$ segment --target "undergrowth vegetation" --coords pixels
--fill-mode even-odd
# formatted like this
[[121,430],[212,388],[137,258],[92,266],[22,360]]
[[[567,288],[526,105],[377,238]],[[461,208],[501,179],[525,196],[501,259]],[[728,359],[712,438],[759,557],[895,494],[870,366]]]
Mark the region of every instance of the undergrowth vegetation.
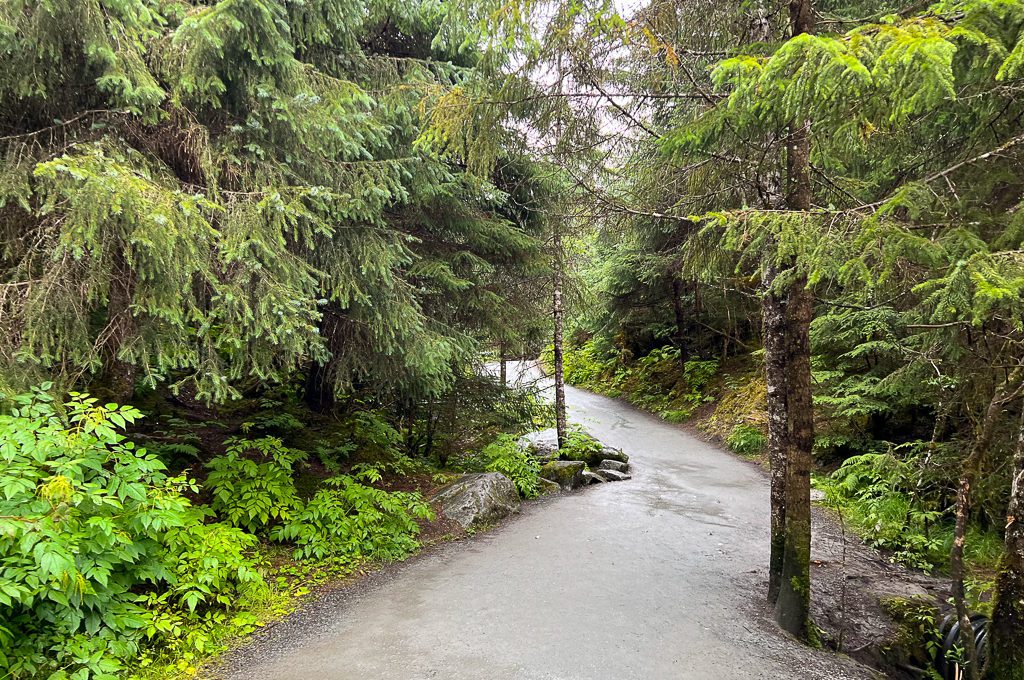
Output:
[[[589,341],[566,352],[564,361],[566,382],[612,397],[622,397],[634,405],[657,414],[669,422],[682,422],[691,417],[698,408],[712,400],[707,390],[719,367],[718,361],[692,360],[683,361],[680,349],[669,346],[659,347],[636,359],[614,351],[603,353],[594,342]],[[546,363],[551,365],[551,351],[549,347],[543,358]]]
[[[63,404],[52,396],[49,384],[8,399],[7,413],[0,416],[0,663],[10,678],[164,678],[192,676],[205,659],[221,651],[233,639],[290,610],[314,585],[354,573],[375,563],[405,559],[420,548],[422,528],[436,517],[423,493],[449,478],[437,459],[405,446],[416,439],[382,411],[358,408],[342,418],[318,419],[285,393],[278,399],[262,398],[209,419],[165,411],[146,416],[137,407],[105,403],[76,392]],[[547,418],[534,398],[507,391],[509,418],[468,411],[465,420],[487,444],[462,460],[464,469],[497,470],[509,476],[526,499],[537,495],[538,465],[502,428],[530,429],[534,417]],[[186,445],[167,445],[187,430]],[[150,451],[135,440],[157,444]],[[276,410],[273,420],[261,415]]]
[[243,612],[266,591],[256,538],[231,525],[207,521],[209,512],[193,505],[186,494],[198,491],[195,482],[184,475],[170,475],[155,455],[136,449],[121,432],[143,415],[134,407],[100,403],[77,393],[63,405],[41,390],[14,398],[10,413],[0,417],[0,536],[0,661],[10,677],[111,678],[137,659],[150,660],[154,650],[189,648],[194,654],[210,651],[215,629],[226,625],[241,631],[255,622]]
[[481,455],[485,462],[484,469],[494,472],[499,472],[511,479],[520,495],[527,500],[538,496],[540,465],[537,458],[519,446],[515,437],[504,433],[482,450]]
[[[953,539],[952,519],[942,499],[931,486],[932,482],[921,473],[922,463],[915,455],[890,451],[882,453],[868,453],[850,457],[832,474],[814,478],[814,485],[825,494],[825,504],[832,508],[871,545],[889,553],[894,561],[929,572],[948,567],[949,552]],[[983,583],[994,572],[1002,551],[1002,540],[995,527],[977,524],[969,528],[964,555],[976,574],[976,588],[991,589]]]

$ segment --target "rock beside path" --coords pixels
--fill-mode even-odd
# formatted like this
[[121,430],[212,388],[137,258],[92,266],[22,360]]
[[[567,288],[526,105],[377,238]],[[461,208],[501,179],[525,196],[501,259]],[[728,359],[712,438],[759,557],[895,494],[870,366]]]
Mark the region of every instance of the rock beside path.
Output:
[[629,456],[619,449],[614,448],[607,446],[602,446],[601,450],[588,454],[580,459],[587,463],[590,468],[599,468],[602,463],[607,460],[628,464]]
[[545,479],[552,481],[558,484],[561,488],[570,490],[579,488],[586,483],[583,474],[585,470],[585,463],[578,461],[559,461],[555,460],[543,465],[540,470],[540,476]]
[[628,463],[617,460],[606,459],[601,461],[597,468],[600,470],[611,470],[623,473],[627,473],[629,471],[629,467]]
[[631,475],[614,470],[597,469],[592,471],[588,470],[583,472],[583,477],[587,484],[621,481],[631,479]]
[[545,496],[559,493],[562,490],[559,484],[550,480],[549,480],[542,477],[538,479],[538,496]]
[[597,468],[606,460],[628,464],[629,456],[619,449],[602,445],[600,449],[584,452],[574,452],[567,450],[560,451],[558,447],[557,431],[554,427],[532,432],[523,435],[517,442],[518,446],[538,459],[542,464],[548,462],[561,459],[568,460],[583,461],[589,468]]
[[517,442],[518,446],[543,462],[546,461],[556,460],[559,456],[557,433],[555,428],[531,432],[523,435]]
[[514,485],[510,479],[501,473],[490,472],[466,475],[439,490],[432,500],[439,503],[445,516],[456,521],[464,528],[475,527],[495,522],[517,512],[520,506],[520,498]]

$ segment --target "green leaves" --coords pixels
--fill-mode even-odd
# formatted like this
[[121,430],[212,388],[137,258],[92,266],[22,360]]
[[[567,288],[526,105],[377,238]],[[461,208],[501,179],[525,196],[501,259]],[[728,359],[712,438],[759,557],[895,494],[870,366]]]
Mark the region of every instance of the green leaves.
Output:
[[325,481],[325,488],[320,490],[288,521],[273,528],[270,535],[273,540],[296,543],[294,554],[296,559],[305,558],[346,557],[358,559],[397,560],[406,557],[420,547],[415,537],[420,533],[417,521],[434,517],[431,508],[418,493],[388,492],[361,483],[351,476],[338,476]]
[[161,600],[195,613],[240,606],[246,595],[263,584],[257,561],[248,555],[257,539],[225,524],[203,524],[204,514],[192,508],[181,492],[188,482],[184,477],[168,477],[159,459],[125,441],[121,429],[142,416],[134,407],[103,404],[83,394],[73,394],[59,414],[51,399],[38,392],[15,397],[13,412],[0,418],[0,629],[20,630],[18,639],[0,634],[0,657],[5,657],[14,677],[35,677],[54,672],[77,678],[117,677],[126,661],[138,656],[145,630],[160,614],[156,608],[143,609],[142,604]]
[[0,8],[0,88],[4,117],[16,122],[0,139],[0,206],[12,206],[0,215],[5,269],[20,294],[0,299],[0,346],[5,376],[18,390],[49,372],[97,375],[111,357],[138,370],[137,383],[195,391],[200,399],[219,402],[235,397],[240,380],[281,383],[310,362],[331,363],[328,379],[339,393],[361,384],[382,392],[438,393],[453,382],[453,367],[467,362],[491,328],[473,315],[503,300],[492,280],[516,267],[514,255],[537,243],[522,229],[522,204],[509,209],[506,194],[486,178],[470,178],[454,157],[440,157],[415,142],[427,125],[420,104],[429,93],[468,79],[467,58],[431,47],[445,8],[432,1],[399,3],[368,0],[250,1],[222,0],[183,5],[152,0],[51,0],[39,7],[17,0]]
[[510,435],[505,434],[499,436],[495,441],[485,446],[481,452],[481,457],[486,461],[485,470],[501,473],[511,479],[520,495],[526,499],[537,498],[540,467],[538,459],[523,448],[519,447],[516,438]]
[[294,465],[306,458],[303,452],[286,448],[278,438],[266,437],[253,440],[231,440],[225,455],[214,458],[207,465],[210,471],[204,485],[212,494],[211,508],[230,525],[243,528],[252,533],[260,533],[279,521],[288,521],[296,509],[301,506],[292,477]]

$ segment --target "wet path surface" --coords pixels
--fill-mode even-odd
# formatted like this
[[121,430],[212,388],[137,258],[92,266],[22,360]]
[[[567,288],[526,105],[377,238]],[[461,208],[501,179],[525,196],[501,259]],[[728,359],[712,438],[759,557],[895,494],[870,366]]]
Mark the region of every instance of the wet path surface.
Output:
[[590,487],[581,492],[525,505],[522,514],[482,537],[447,545],[357,588],[328,595],[270,630],[228,659],[219,677],[242,680],[347,680],[443,678],[447,680],[536,680],[730,678],[860,678],[872,675],[848,660],[806,648],[778,634],[759,610],[766,577],[768,521],[768,481],[758,470],[675,427],[611,399],[567,387],[570,416],[608,444],[625,450],[631,457],[633,480]]

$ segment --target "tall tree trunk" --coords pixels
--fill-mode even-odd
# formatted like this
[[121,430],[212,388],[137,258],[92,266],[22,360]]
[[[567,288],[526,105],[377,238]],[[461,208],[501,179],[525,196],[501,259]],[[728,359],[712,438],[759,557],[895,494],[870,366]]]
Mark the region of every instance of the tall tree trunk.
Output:
[[785,511],[782,543],[784,548],[778,595],[775,604],[775,618],[782,628],[802,639],[808,639],[810,631],[810,552],[811,548],[810,477],[814,441],[809,332],[813,311],[813,299],[803,280],[799,280],[790,287],[786,309],[786,339],[785,348],[788,436],[785,449]]
[[337,303],[332,301],[324,307],[319,325],[319,334],[323,338],[330,355],[323,363],[314,360],[309,367],[306,377],[304,393],[304,401],[311,410],[320,413],[326,413],[334,409],[336,402],[335,377],[336,362],[334,358],[343,350],[342,327],[344,320],[343,311]]
[[964,551],[971,504],[971,489],[981,471],[984,458],[989,451],[1000,416],[1011,392],[1015,391],[1021,379],[1021,368],[1016,368],[995,390],[981,422],[980,429],[969,454],[963,465],[956,498],[954,537],[950,555],[951,594],[960,624],[960,641],[965,651],[967,663],[967,677],[973,680],[981,680],[981,671],[978,662],[978,651],[975,645],[975,638],[966,604]]
[[[810,369],[810,325],[813,315],[813,300],[806,286],[806,278],[800,277],[789,286],[782,301],[778,300],[778,290],[766,295],[765,304],[774,307],[765,311],[765,318],[776,325],[781,319],[784,330],[780,337],[776,327],[771,340],[766,329],[766,379],[771,378],[776,395],[768,397],[770,406],[784,409],[783,413],[770,414],[770,429],[776,429],[773,454],[776,458],[772,473],[772,552],[770,559],[769,598],[774,604],[775,619],[783,629],[805,640],[810,634],[810,474],[814,433]],[[798,121],[791,124],[786,156],[787,174],[786,204],[790,210],[808,212],[812,206],[812,191],[810,174],[810,121]],[[814,32],[814,13],[810,0],[791,0],[789,7],[792,36]],[[784,402],[778,395],[779,388],[785,390]]]
[[499,344],[500,379],[500,383],[503,387],[507,386],[507,364],[505,344],[502,340]]
[[785,524],[786,502],[785,492],[786,464],[789,436],[787,397],[785,349],[786,331],[786,298],[773,290],[777,273],[775,265],[768,265],[765,269],[762,305],[762,329],[765,360],[765,376],[767,391],[768,433],[768,451],[770,467],[770,550],[768,592],[768,605],[775,607],[780,589],[785,548]]
[[138,332],[137,321],[131,309],[136,281],[135,274],[122,251],[117,251],[113,257],[111,279],[108,292],[106,324],[102,341],[102,350],[103,368],[100,382],[101,388],[108,392],[111,400],[118,403],[128,403],[133,398],[137,369],[134,363],[122,360],[119,355],[124,346]]
[[686,333],[686,319],[682,304],[682,283],[677,273],[671,274],[672,301],[675,320],[675,328],[676,346],[680,352],[680,362],[684,367],[689,358]]
[[556,224],[553,239],[555,258],[553,289],[553,325],[555,401],[557,442],[560,449],[565,445],[567,434],[567,428],[564,381],[563,342],[564,319],[562,298],[564,278],[560,225]]
[[1004,551],[997,574],[993,612],[989,637],[991,646],[990,667],[995,680],[1024,680],[1024,405],[1022,410],[1013,462],[1013,473],[1004,542]]

